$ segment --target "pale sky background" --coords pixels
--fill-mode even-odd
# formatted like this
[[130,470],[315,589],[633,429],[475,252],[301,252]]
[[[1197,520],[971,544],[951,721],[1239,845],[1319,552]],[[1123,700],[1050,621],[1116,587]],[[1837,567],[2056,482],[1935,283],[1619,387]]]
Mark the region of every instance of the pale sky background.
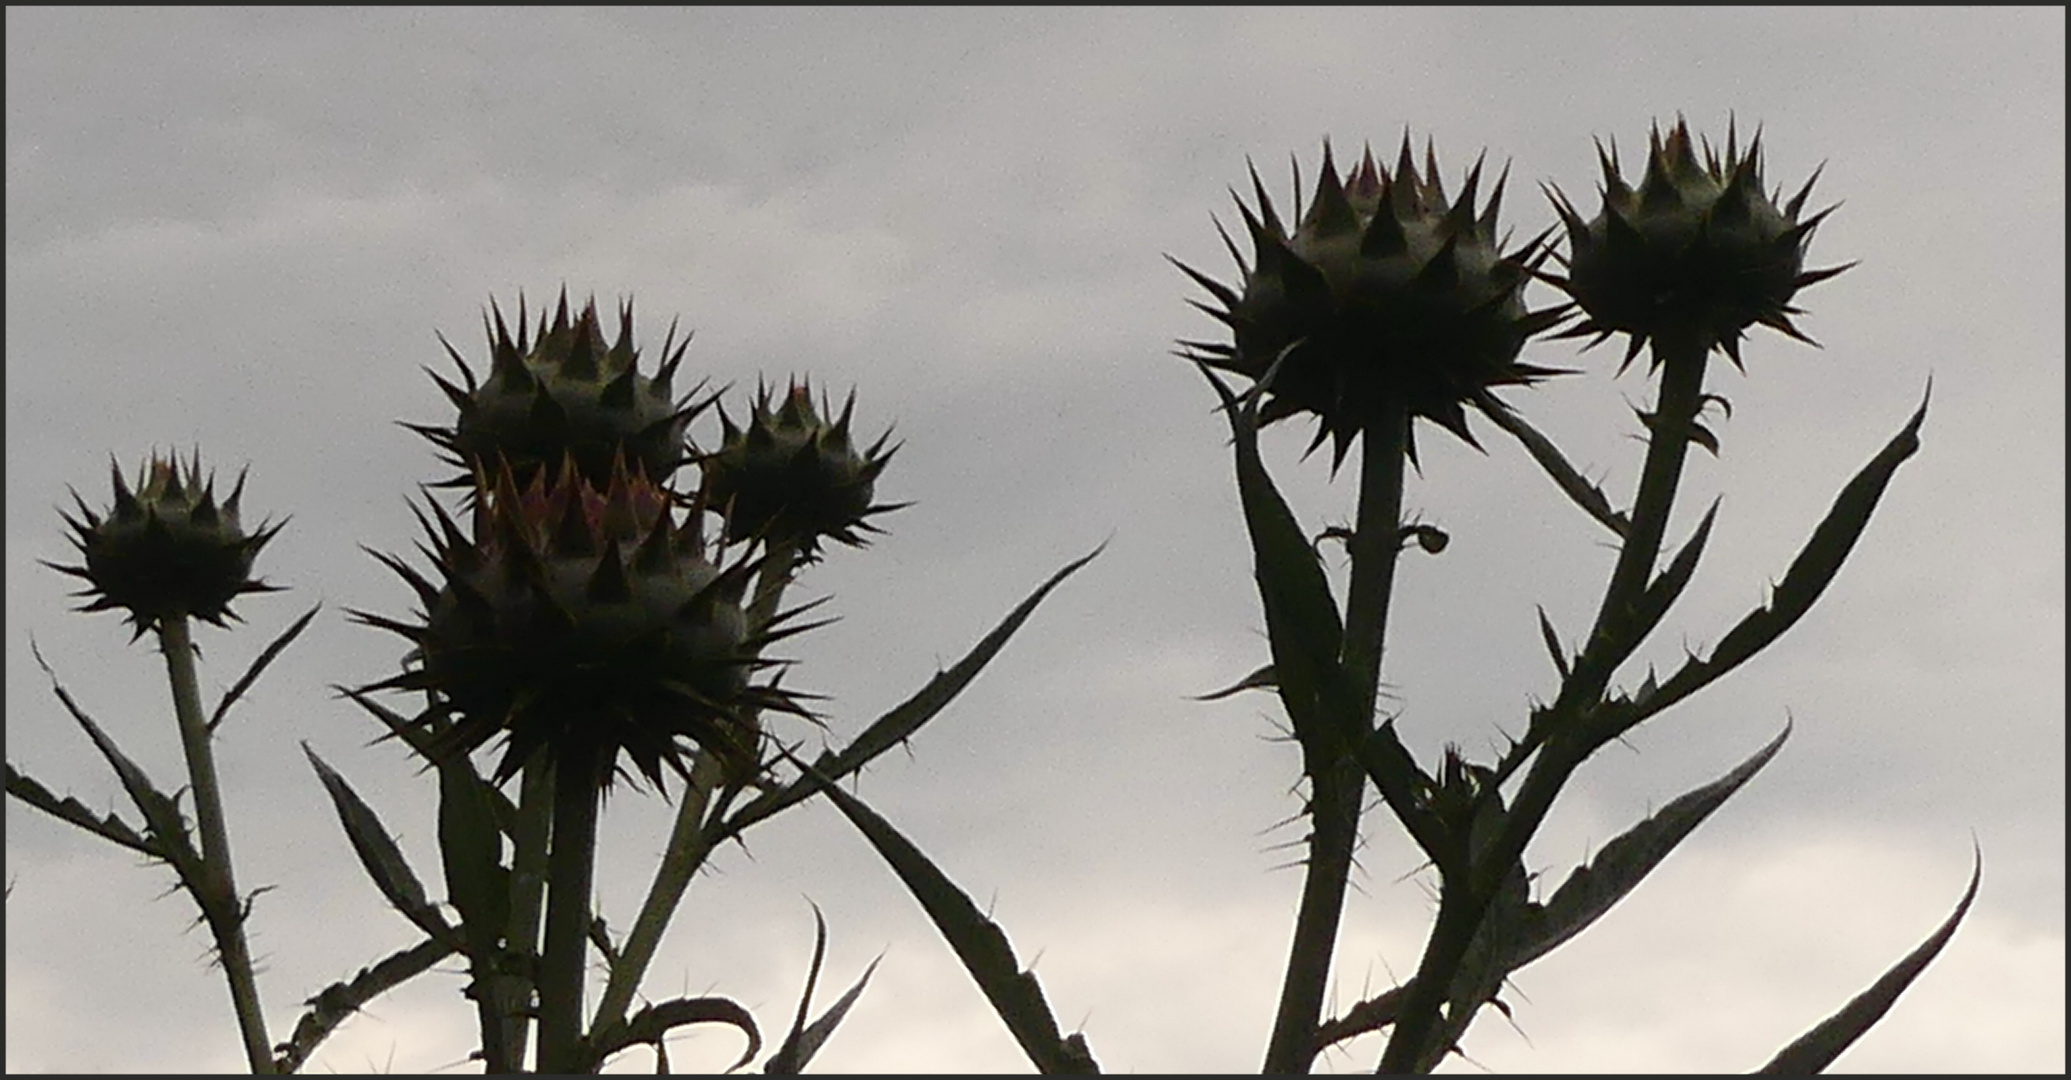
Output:
[[[1596,206],[1594,135],[1638,158],[1653,119],[1766,126],[1770,184],[1792,191],[1824,160],[1816,204],[1846,200],[1815,238],[1812,264],[1862,263],[1801,297],[1819,351],[1763,331],[1709,384],[1734,404],[1720,460],[1695,459],[1675,541],[1720,491],[1722,515],[1692,589],[1645,655],[1668,662],[1760,604],[1836,493],[1935,387],[1921,442],[1828,595],[1778,646],[1586,767],[1527,858],[1546,887],[1644,813],[1730,769],[1795,718],[1785,751],[1616,912],[1514,981],[1515,1028],[1486,1016],[1464,1049],[1497,1072],[1751,1069],[1871,982],[1946,917],[1982,844],[1982,896],[1945,954],[1838,1067],[1850,1071],[2061,1071],[2064,1067],[2064,12],[2055,10],[8,11],[6,16],[7,760],[94,807],[135,813],[29,658],[32,638],[82,703],[167,787],[182,774],[160,660],[113,616],[67,615],[69,580],[35,564],[73,556],[57,514],[69,484],[104,506],[108,459],[197,442],[228,479],[250,462],[249,512],[294,516],[260,564],[289,593],[245,599],[243,630],[200,630],[211,702],[269,638],[317,600],[326,611],[227,724],[219,744],[241,886],[267,886],[251,922],[271,1030],[286,1038],[306,996],[417,939],[365,879],[296,744],[307,739],[380,810],[427,881],[437,882],[432,786],[365,715],[327,690],[391,674],[403,646],[343,610],[407,611],[409,590],[358,547],[407,552],[415,484],[444,475],[429,445],[392,422],[451,420],[423,365],[444,365],[435,330],[481,367],[480,311],[489,299],[633,296],[650,358],[672,316],[698,331],[685,368],[743,389],[796,371],[858,397],[858,424],[905,439],[879,494],[913,502],[869,551],[838,550],[800,584],[842,620],[796,641],[790,684],[827,694],[831,732],[842,741],[963,652],[1050,572],[1111,536],[1109,551],[1055,593],[958,704],[865,776],[859,790],[995,915],[1108,1071],[1251,1071],[1261,1061],[1294,909],[1297,758],[1269,696],[1190,702],[1261,664],[1267,650],[1221,420],[1171,340],[1217,333],[1164,253],[1232,278],[1213,226],[1252,157],[1284,204],[1290,151],[1312,181],[1325,135],[1344,151],[1433,135],[1450,187],[1482,148],[1514,168],[1503,220],[1525,237],[1554,221],[1541,180]],[[817,901],[832,932],[823,1002],[884,952],[877,979],[815,1065],[829,1071],[1027,1070],[1028,1064],[913,900],[841,816],[817,801],[756,829],[696,884],[647,980],[648,995],[728,994],[780,1039],[804,977]],[[1428,426],[1405,506],[1453,535],[1443,555],[1404,557],[1385,672],[1407,741],[1429,761],[1448,739],[1481,756],[1555,685],[1532,608],[1581,633],[1613,554],[1510,439],[1476,417],[1486,457]],[[213,1071],[242,1065],[227,995],[170,874],[9,800],[5,1066],[11,1071]],[[1509,397],[1625,503],[1642,453],[1628,404],[1652,400],[1640,366],[1614,382],[1617,352],[1548,341],[1526,358],[1586,372]],[[1432,907],[1412,846],[1376,812],[1348,910],[1331,999],[1341,1008],[1413,971]],[[452,962],[348,1022],[310,1070],[461,1071],[476,1030]],[[605,811],[601,910],[629,927],[671,810],[628,793]],[[1289,423],[1268,439],[1269,462],[1311,531],[1350,517],[1353,492]],[[741,1044],[716,1027],[672,1043],[678,1069],[723,1067]],[[1370,1037],[1318,1067],[1369,1071],[1381,1047]]]

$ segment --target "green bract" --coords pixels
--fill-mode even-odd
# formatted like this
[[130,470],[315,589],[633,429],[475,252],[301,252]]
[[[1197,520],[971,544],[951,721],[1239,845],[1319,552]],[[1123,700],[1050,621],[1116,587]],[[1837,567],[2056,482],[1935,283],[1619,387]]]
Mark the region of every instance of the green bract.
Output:
[[866,543],[862,533],[881,532],[866,518],[901,508],[904,504],[872,504],[874,483],[898,448],[885,449],[889,430],[859,454],[849,434],[855,396],[852,390],[839,417],[830,424],[813,406],[808,382],[793,382],[781,406],[772,411],[770,390],[760,387],[745,428],[737,427],[720,407],[723,432],[721,448],[700,458],[706,497],[713,507],[726,510],[729,541],[759,538],[773,544],[795,544],[807,556],[814,554],[823,536],[855,547]]
[[124,609],[135,630],[132,640],[164,619],[192,616],[219,626],[237,617],[228,605],[242,594],[278,590],[250,576],[256,555],[285,523],[265,524],[247,535],[239,523],[239,504],[245,480],[243,471],[227,499],[219,505],[213,494],[213,473],[204,481],[198,448],[183,480],[177,458],[149,457],[133,495],[111,458],[114,503],[105,518],[91,511],[75,490],[72,494],[82,518],[59,512],[75,534],[69,538],[84,557],[84,566],[45,565],[89,583],[74,596],[93,597],[81,611]]
[[1475,207],[1481,164],[1477,160],[1456,203],[1448,200],[1428,143],[1425,173],[1419,176],[1406,134],[1394,171],[1377,168],[1370,150],[1351,175],[1341,181],[1326,141],[1321,177],[1304,214],[1296,175],[1298,228],[1288,233],[1253,170],[1258,214],[1237,201],[1256,252],[1251,266],[1223,236],[1242,273],[1241,289],[1232,289],[1174,260],[1180,268],[1215,296],[1221,306],[1196,305],[1231,328],[1231,343],[1183,342],[1188,356],[1214,368],[1260,381],[1278,364],[1259,416],[1262,424],[1307,411],[1322,422],[1311,451],[1328,435],[1334,440],[1334,469],[1363,425],[1391,398],[1472,443],[1461,406],[1490,386],[1527,383],[1558,372],[1517,361],[1525,340],[1560,321],[1561,310],[1527,311],[1522,291],[1546,252],[1537,239],[1506,255],[1496,234],[1503,179],[1480,214]]
[[1798,290],[1838,274],[1854,264],[1804,271],[1803,253],[1815,228],[1835,207],[1798,219],[1818,175],[1817,170],[1783,208],[1763,188],[1759,131],[1742,154],[1730,124],[1723,160],[1705,143],[1705,163],[1699,164],[1686,123],[1680,121],[1665,138],[1654,128],[1644,177],[1636,190],[1623,181],[1616,153],[1598,144],[1603,181],[1601,213],[1586,222],[1557,187],[1547,188],[1568,235],[1567,276],[1544,275],[1571,295],[1586,318],[1559,336],[1596,335],[1591,347],[1617,332],[1631,335],[1622,371],[1650,339],[1695,335],[1694,348],[1720,348],[1739,366],[1739,343],[1749,325],[1760,323],[1809,343],[1789,317],[1802,311],[1790,303]]
[[613,459],[620,455],[661,484],[687,461],[688,423],[711,401],[695,404],[673,397],[672,381],[690,340],[675,344],[672,324],[657,371],[650,377],[637,371],[639,353],[632,345],[631,303],[621,306],[619,338],[607,348],[593,299],[571,322],[565,290],[551,322],[542,311],[536,332],[528,338],[522,296],[515,339],[494,304],[485,319],[491,346],[491,371],[481,384],[451,345],[440,338],[463,377],[465,389],[431,373],[460,413],[451,428],[406,424],[449,453],[448,462],[463,471],[439,486],[468,487],[476,465],[492,471],[499,460],[507,461],[521,487],[570,456],[583,477],[599,489],[610,484]]
[[752,763],[756,749],[755,710],[776,709],[803,714],[793,696],[772,686],[750,685],[750,670],[774,663],[757,657],[762,645],[791,631],[750,633],[740,601],[753,566],[742,563],[723,569],[707,559],[697,510],[675,523],[668,493],[618,461],[607,488],[599,492],[567,458],[553,485],[539,472],[522,491],[506,465],[494,485],[477,478],[472,537],[464,535],[436,503],[429,504],[436,522],[424,521],[442,584],[437,586],[393,556],[376,554],[414,588],[425,607],[419,622],[407,623],[355,611],[361,621],[399,633],[415,643],[410,671],[363,688],[427,690],[435,697],[417,723],[440,732],[444,751],[468,753],[499,734],[508,739],[496,782],[513,777],[536,749],[597,751],[608,765],[622,749],[656,786],[663,763],[685,775],[680,738],[708,748],[734,764]]

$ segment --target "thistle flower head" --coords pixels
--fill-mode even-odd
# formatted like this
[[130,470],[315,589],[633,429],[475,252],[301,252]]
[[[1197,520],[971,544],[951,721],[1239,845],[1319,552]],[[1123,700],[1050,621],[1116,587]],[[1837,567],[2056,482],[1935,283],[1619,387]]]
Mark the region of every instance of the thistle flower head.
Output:
[[478,472],[471,533],[466,533],[433,501],[424,523],[438,585],[393,555],[375,555],[412,586],[424,608],[410,622],[354,611],[358,620],[405,636],[415,645],[403,674],[361,688],[429,691],[431,703],[413,722],[435,735],[439,754],[469,752],[500,736],[506,748],[494,776],[499,783],[516,774],[536,751],[596,754],[609,766],[623,750],[647,780],[659,787],[664,764],[686,777],[685,744],[709,749],[736,771],[754,768],[760,738],[755,713],[768,708],[807,716],[796,694],[750,682],[753,671],[779,663],[760,656],[764,645],[810,626],[778,627],[798,612],[783,613],[767,627],[751,628],[741,605],[747,581],[758,566],[743,558],[726,567],[709,557],[701,528],[702,506],[676,521],[670,496],[619,457],[604,488],[590,484],[569,456],[551,482],[543,471],[521,488],[507,462],[493,480]]
[[1529,383],[1557,372],[1517,361],[1524,341],[1559,322],[1561,310],[1526,310],[1522,291],[1546,253],[1539,239],[1504,253],[1496,225],[1507,169],[1484,208],[1477,208],[1482,162],[1470,169],[1457,201],[1448,198],[1430,145],[1420,175],[1406,134],[1394,169],[1377,166],[1370,149],[1356,168],[1341,179],[1327,141],[1314,195],[1303,211],[1297,168],[1295,229],[1287,229],[1253,170],[1257,211],[1237,200],[1255,252],[1250,263],[1222,236],[1242,274],[1235,289],[1173,260],[1218,303],[1196,305],[1231,329],[1230,342],[1181,342],[1184,357],[1258,382],[1273,374],[1260,413],[1261,423],[1310,412],[1321,421],[1311,451],[1327,437],[1333,440],[1333,468],[1341,463],[1352,440],[1385,403],[1396,402],[1473,444],[1462,406],[1492,386]]
[[515,336],[494,304],[483,318],[490,342],[491,365],[487,378],[480,381],[445,338],[440,339],[462,376],[463,386],[428,371],[458,411],[451,426],[406,424],[446,452],[446,461],[461,471],[438,486],[469,488],[476,467],[492,472],[506,461],[521,487],[571,457],[581,475],[599,489],[609,484],[613,460],[622,455],[657,483],[664,483],[688,459],[687,428],[694,416],[712,402],[675,397],[672,385],[690,339],[677,344],[673,324],[662,347],[662,359],[651,376],[638,370],[639,352],[632,344],[633,316],[630,301],[620,307],[617,339],[607,346],[594,299],[571,318],[565,289],[551,319],[542,311],[535,330],[528,332],[524,300],[520,298]]
[[195,617],[219,626],[237,617],[229,605],[242,594],[279,590],[251,576],[255,557],[285,523],[263,523],[248,534],[240,524],[240,502],[246,476],[242,471],[228,498],[219,504],[214,496],[212,472],[204,479],[198,448],[183,474],[177,456],[160,457],[154,452],[141,469],[134,494],[111,458],[114,502],[104,514],[96,514],[74,490],[72,494],[80,516],[59,512],[72,531],[71,541],[83,557],[83,566],[45,565],[88,583],[75,596],[91,598],[80,611],[124,610],[134,629],[132,641],[167,618]]
[[850,432],[855,398],[852,389],[838,417],[825,400],[815,409],[808,381],[793,381],[779,406],[773,407],[770,388],[760,386],[744,425],[737,427],[721,405],[722,441],[718,450],[699,457],[707,499],[714,508],[725,510],[731,542],[760,538],[772,543],[795,543],[808,558],[816,553],[821,539],[832,539],[851,546],[864,546],[867,533],[882,532],[868,518],[902,508],[905,504],[873,504],[874,485],[899,446],[885,447],[891,431],[881,434],[867,449],[858,450]]
[[1571,295],[1585,317],[1559,336],[1593,336],[1590,347],[1619,332],[1630,336],[1621,372],[1651,340],[1678,339],[1707,351],[1719,349],[1740,366],[1740,342],[1751,325],[1761,324],[1811,344],[1790,318],[1803,311],[1792,303],[1799,290],[1840,273],[1853,264],[1806,271],[1803,258],[1812,233],[1834,207],[1800,218],[1819,171],[1786,203],[1779,206],[1780,192],[1764,193],[1760,132],[1742,149],[1731,121],[1722,157],[1704,140],[1702,164],[1684,120],[1665,135],[1653,128],[1645,173],[1636,189],[1623,179],[1615,147],[1598,146],[1603,178],[1601,211],[1586,221],[1557,187],[1546,188],[1568,236],[1567,273],[1542,275]]

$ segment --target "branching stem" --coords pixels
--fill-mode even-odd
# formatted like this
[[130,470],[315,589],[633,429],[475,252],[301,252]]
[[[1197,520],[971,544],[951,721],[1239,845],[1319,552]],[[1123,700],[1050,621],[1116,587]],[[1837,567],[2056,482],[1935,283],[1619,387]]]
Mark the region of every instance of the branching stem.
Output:
[[1575,671],[1554,708],[1558,729],[1532,766],[1496,840],[1476,857],[1467,880],[1442,881],[1440,914],[1379,1066],[1380,1073],[1419,1072],[1441,1058],[1447,1047],[1426,1045],[1441,1028],[1440,1010],[1452,990],[1452,980],[1501,884],[1505,869],[1517,861],[1569,777],[1594,747],[1573,722],[1580,711],[1600,696],[1625,648],[1607,649],[1597,639],[1626,632],[1625,619],[1650,582],[1686,460],[1691,428],[1700,407],[1708,346],[1693,339],[1655,339],[1654,353],[1664,372],[1629,532],[1605,593],[1585,656],[1606,658],[1600,671]]

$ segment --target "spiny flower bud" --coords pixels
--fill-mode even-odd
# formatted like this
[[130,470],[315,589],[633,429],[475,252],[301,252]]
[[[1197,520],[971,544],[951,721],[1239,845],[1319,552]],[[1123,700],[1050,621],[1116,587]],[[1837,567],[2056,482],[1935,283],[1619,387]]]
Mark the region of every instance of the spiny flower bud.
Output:
[[1571,295],[1586,317],[1559,337],[1595,335],[1591,347],[1617,332],[1631,335],[1620,373],[1649,341],[1672,339],[1705,352],[1718,347],[1739,367],[1739,342],[1749,326],[1759,323],[1811,344],[1790,318],[1803,310],[1791,304],[1798,290],[1836,275],[1854,264],[1806,271],[1803,257],[1812,233],[1835,206],[1799,220],[1819,171],[1783,207],[1763,187],[1759,130],[1742,155],[1731,121],[1723,159],[1706,140],[1701,166],[1686,123],[1680,119],[1666,137],[1653,128],[1645,175],[1636,190],[1623,180],[1615,148],[1597,147],[1603,174],[1602,211],[1586,222],[1557,187],[1546,191],[1563,221],[1569,244],[1566,275],[1542,275]]
[[780,663],[760,656],[764,645],[817,624],[775,628],[803,608],[781,614],[768,626],[752,632],[740,601],[756,565],[745,560],[723,568],[706,557],[699,506],[676,524],[669,494],[618,458],[602,491],[588,482],[568,456],[552,484],[541,471],[522,489],[504,462],[494,482],[478,473],[471,535],[464,534],[437,503],[428,501],[433,519],[421,515],[441,584],[435,584],[393,555],[375,555],[413,587],[425,608],[412,623],[355,611],[358,620],[405,636],[415,645],[405,673],[361,688],[431,691],[434,701],[414,723],[440,734],[440,753],[468,753],[501,734],[507,746],[494,776],[499,784],[517,773],[536,750],[601,755],[607,779],[620,749],[655,786],[664,763],[685,776],[680,739],[719,754],[734,776],[753,765],[758,748],[754,713],[769,708],[807,716],[794,693],[750,682],[751,671]]
[[490,471],[506,460],[521,487],[571,456],[582,476],[599,489],[609,484],[613,460],[621,454],[657,483],[664,483],[687,459],[686,428],[711,399],[696,404],[673,397],[672,382],[690,340],[675,344],[673,323],[663,345],[661,364],[651,377],[638,372],[639,352],[632,346],[632,306],[621,305],[618,339],[607,347],[593,299],[571,320],[565,289],[550,323],[542,311],[536,332],[529,336],[522,295],[514,338],[494,304],[484,318],[491,346],[491,371],[482,383],[443,336],[439,338],[463,376],[464,388],[428,371],[459,412],[451,427],[405,424],[448,452],[447,461],[462,472],[437,486],[468,487],[477,466]]
[[723,434],[720,449],[700,458],[708,502],[727,513],[729,541],[760,538],[771,543],[793,543],[808,557],[816,553],[821,538],[831,538],[854,547],[864,545],[863,533],[881,532],[866,518],[901,508],[908,504],[873,504],[874,483],[898,448],[885,449],[889,429],[866,450],[857,452],[850,431],[855,396],[852,389],[839,416],[831,424],[822,417],[832,409],[814,410],[808,382],[794,381],[781,406],[772,410],[770,389],[761,386],[745,427],[737,427],[720,406]]
[[83,566],[45,565],[89,583],[74,596],[93,597],[80,611],[126,610],[136,638],[165,619],[191,616],[218,626],[238,617],[228,607],[241,594],[279,590],[252,577],[254,557],[285,523],[263,523],[249,535],[240,527],[239,506],[245,480],[243,471],[227,499],[219,505],[213,493],[213,473],[204,481],[198,448],[183,478],[177,457],[159,458],[154,451],[142,470],[134,495],[111,457],[114,504],[105,517],[91,511],[75,490],[72,494],[81,518],[59,511],[74,534],[69,538],[84,557]]
[[1286,230],[1253,170],[1258,213],[1237,201],[1256,253],[1249,266],[1225,232],[1222,237],[1243,274],[1235,290],[1172,260],[1221,304],[1197,306],[1232,329],[1231,343],[1182,342],[1182,355],[1216,369],[1261,381],[1279,363],[1259,415],[1263,424],[1307,411],[1321,420],[1311,451],[1331,436],[1335,470],[1353,439],[1385,403],[1396,402],[1473,444],[1461,406],[1494,385],[1523,384],[1560,372],[1517,362],[1524,341],[1560,321],[1561,310],[1527,311],[1522,292],[1545,253],[1537,239],[1510,253],[1500,252],[1497,219],[1505,177],[1499,180],[1485,209],[1475,210],[1481,161],[1469,172],[1458,201],[1448,201],[1429,143],[1420,177],[1406,133],[1394,171],[1378,168],[1369,149],[1358,168],[1341,180],[1325,142],[1322,174],[1305,213],[1296,174],[1296,230]]

